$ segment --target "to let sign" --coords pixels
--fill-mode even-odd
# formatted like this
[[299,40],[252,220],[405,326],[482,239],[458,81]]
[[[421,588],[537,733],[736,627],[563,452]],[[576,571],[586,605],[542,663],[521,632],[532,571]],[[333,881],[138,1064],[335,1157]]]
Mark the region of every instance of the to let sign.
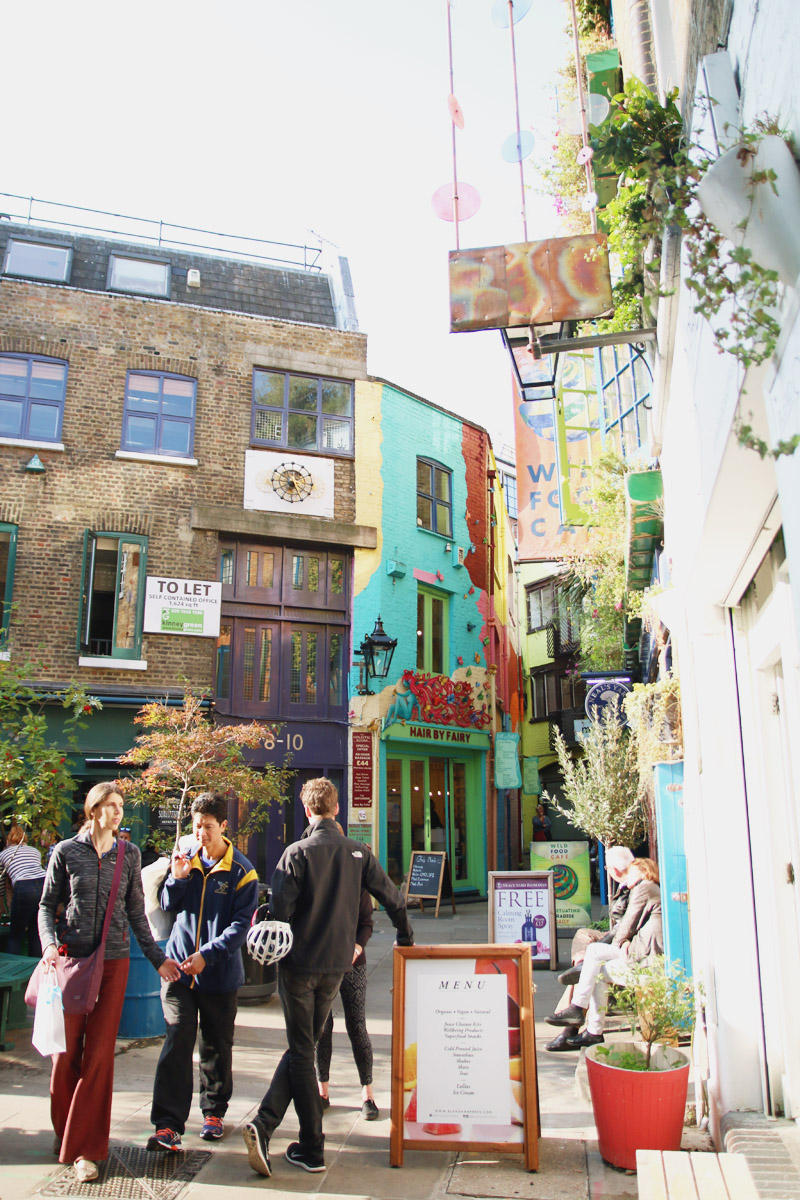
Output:
[[372,737],[371,733],[355,731],[352,734],[352,788],[351,801],[353,808],[372,807],[373,799],[373,770]]
[[144,612],[144,632],[187,636],[218,637],[220,632],[221,586],[220,581],[192,580],[162,577],[147,577]]

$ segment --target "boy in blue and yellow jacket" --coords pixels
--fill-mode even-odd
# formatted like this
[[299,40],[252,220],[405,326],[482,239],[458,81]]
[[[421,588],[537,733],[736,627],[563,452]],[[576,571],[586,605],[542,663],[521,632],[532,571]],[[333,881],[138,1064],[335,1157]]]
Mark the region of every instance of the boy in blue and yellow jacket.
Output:
[[156,1131],[146,1144],[149,1150],[179,1150],[192,1102],[193,1086],[192,1056],[199,1022],[200,1104],[204,1119],[201,1137],[209,1141],[223,1136],[223,1121],[232,1092],[232,1049],[239,988],[245,980],[241,951],[258,901],[258,878],[249,861],[223,836],[227,826],[227,801],[220,793],[198,795],[192,805],[193,834],[176,848],[161,893],[161,908],[176,915],[166,953],[180,965],[180,981],[162,986],[162,1006],[166,1022],[166,1038],[156,1069],[151,1116]]

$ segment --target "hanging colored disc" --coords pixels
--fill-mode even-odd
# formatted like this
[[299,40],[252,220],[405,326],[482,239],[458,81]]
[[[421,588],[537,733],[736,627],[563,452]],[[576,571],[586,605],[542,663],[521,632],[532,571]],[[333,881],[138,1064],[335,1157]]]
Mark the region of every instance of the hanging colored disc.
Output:
[[[508,0],[495,0],[492,12],[492,20],[497,28],[509,28],[509,9]],[[513,23],[517,24],[529,11],[532,6],[533,0],[513,0]]]
[[598,196],[596,192],[590,192],[582,199],[581,206],[584,211],[589,212],[593,210],[597,206],[598,200]]
[[589,124],[598,125],[602,124],[607,117],[610,111],[610,105],[609,101],[605,96],[591,92],[588,97],[587,112],[587,117]]
[[591,146],[585,146],[579,150],[576,156],[576,161],[578,165],[584,165],[593,159],[594,152]]
[[[480,209],[481,199],[479,193],[473,186],[459,181],[457,185],[458,193],[458,222],[466,220],[473,216]],[[451,182],[437,189],[431,198],[434,211],[439,218],[450,222],[455,221],[453,191],[453,183]]]
[[528,157],[534,148],[535,140],[533,133],[528,130],[521,130],[519,134],[515,132],[505,139],[500,150],[503,160],[510,163],[519,162]]
[[460,129],[463,129],[465,124],[463,112],[457,98],[452,94],[450,94],[447,101],[448,107],[453,124]]

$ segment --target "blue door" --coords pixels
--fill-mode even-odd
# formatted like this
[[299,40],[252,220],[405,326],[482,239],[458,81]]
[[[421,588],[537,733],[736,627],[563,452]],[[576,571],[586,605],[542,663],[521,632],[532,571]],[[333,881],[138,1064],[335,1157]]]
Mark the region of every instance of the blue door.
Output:
[[678,962],[688,976],[692,971],[689,931],[687,877],[684,837],[683,783],[684,765],[682,761],[654,764],[654,776],[659,865],[664,928],[664,952],[668,962]]

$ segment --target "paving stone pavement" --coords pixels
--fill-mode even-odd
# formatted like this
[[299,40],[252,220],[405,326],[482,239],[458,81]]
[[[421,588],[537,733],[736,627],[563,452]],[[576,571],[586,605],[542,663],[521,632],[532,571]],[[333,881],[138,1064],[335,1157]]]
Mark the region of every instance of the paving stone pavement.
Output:
[[[608,1167],[599,1157],[589,1101],[576,1054],[548,1054],[543,1048],[556,1032],[542,1020],[556,1007],[561,991],[554,972],[535,970],[535,1006],[538,1078],[542,1128],[539,1172],[526,1173],[521,1156],[439,1151],[406,1151],[402,1168],[389,1167],[389,1108],[393,929],[384,914],[377,914],[375,933],[368,946],[368,1020],[375,1056],[375,1094],[382,1118],[368,1123],[360,1115],[360,1086],[340,1010],[336,1007],[330,1107],[325,1114],[327,1172],[315,1176],[295,1169],[283,1156],[287,1144],[298,1135],[292,1110],[272,1141],[273,1176],[267,1181],[247,1165],[240,1129],[254,1114],[286,1042],[279,1000],[239,1008],[234,1056],[234,1094],[226,1119],[226,1136],[216,1144],[199,1140],[201,1115],[195,1103],[183,1144],[186,1152],[210,1151],[210,1157],[179,1193],[182,1200],[215,1200],[222,1189],[229,1200],[244,1200],[255,1188],[281,1199],[308,1192],[330,1200],[439,1200],[460,1196],[530,1200],[625,1200],[637,1196],[636,1178]],[[26,1200],[37,1195],[96,1196],[98,1200],[167,1200],[164,1180],[138,1178],[119,1167],[107,1184],[80,1185],[53,1159],[48,1093],[49,1064],[32,1050],[27,1029],[10,1032],[15,1048],[0,1055],[0,1200]],[[131,1148],[122,1160],[137,1164],[150,1131],[149,1114],[153,1076],[161,1042],[154,1039],[117,1043],[111,1137],[114,1146]],[[411,910],[418,944],[473,944],[487,941],[487,905],[459,903],[456,913]],[[794,1122],[781,1122],[779,1145],[770,1140],[763,1175],[756,1179],[762,1200],[800,1199],[800,1139]],[[684,1149],[712,1149],[710,1139],[699,1130],[685,1130]],[[560,940],[561,963],[568,960],[569,938]],[[763,1137],[756,1143],[763,1159],[766,1142]],[[766,1169],[775,1163],[781,1179]]]

